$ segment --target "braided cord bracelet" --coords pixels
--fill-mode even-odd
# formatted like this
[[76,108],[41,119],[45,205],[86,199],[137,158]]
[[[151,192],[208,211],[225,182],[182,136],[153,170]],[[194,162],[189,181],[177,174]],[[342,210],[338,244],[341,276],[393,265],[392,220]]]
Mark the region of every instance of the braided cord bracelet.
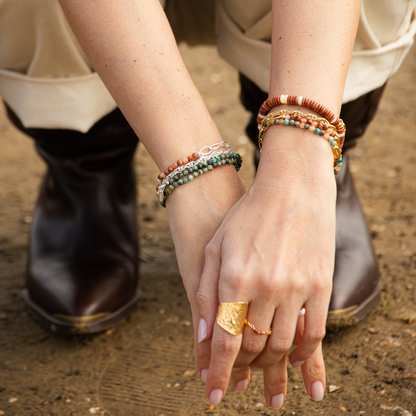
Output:
[[341,140],[336,131],[335,127],[330,124],[326,119],[317,117],[311,114],[305,114],[298,111],[292,111],[282,110],[278,112],[269,114],[264,118],[262,120],[258,127],[259,127],[258,143],[261,153],[264,136],[268,128],[273,125],[283,125],[296,127],[310,131],[322,137],[330,143],[333,152],[334,160],[334,175],[338,174],[342,166],[342,147]]

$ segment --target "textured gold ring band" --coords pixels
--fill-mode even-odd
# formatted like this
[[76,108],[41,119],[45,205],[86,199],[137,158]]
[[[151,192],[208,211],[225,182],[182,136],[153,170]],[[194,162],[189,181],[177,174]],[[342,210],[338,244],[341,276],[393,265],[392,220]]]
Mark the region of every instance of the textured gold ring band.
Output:
[[[216,323],[227,332],[237,336],[242,334],[245,325],[249,326],[257,335],[272,335],[272,329],[265,331],[260,331],[246,319],[248,313],[249,305],[244,302],[223,302],[225,303],[220,303],[217,312]],[[305,308],[302,308],[299,312],[299,317],[305,315]]]

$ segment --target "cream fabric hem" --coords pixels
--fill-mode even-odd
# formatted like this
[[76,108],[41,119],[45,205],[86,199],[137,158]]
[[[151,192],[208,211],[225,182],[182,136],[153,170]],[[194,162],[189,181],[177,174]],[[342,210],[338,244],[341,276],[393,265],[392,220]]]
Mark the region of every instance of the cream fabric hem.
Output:
[[52,128],[77,130],[84,133],[88,131],[96,121],[100,119],[115,109],[117,105],[96,73],[84,76],[65,78],[34,78],[11,71],[0,69],[0,94],[4,100],[18,116],[26,128]]
[[[250,29],[245,34],[228,14],[222,1],[217,1],[217,18],[218,48],[219,54],[255,83],[261,89],[266,92],[269,88],[271,61],[271,43],[253,38]],[[416,32],[416,22],[414,18],[407,32],[396,41],[374,49],[367,49],[353,52],[344,91],[343,102],[351,101],[381,86],[396,72],[413,43],[413,38]],[[357,37],[371,37],[371,28],[366,23],[364,10],[362,10],[360,25]],[[271,19],[271,13],[262,18],[262,26],[269,26],[264,20]]]

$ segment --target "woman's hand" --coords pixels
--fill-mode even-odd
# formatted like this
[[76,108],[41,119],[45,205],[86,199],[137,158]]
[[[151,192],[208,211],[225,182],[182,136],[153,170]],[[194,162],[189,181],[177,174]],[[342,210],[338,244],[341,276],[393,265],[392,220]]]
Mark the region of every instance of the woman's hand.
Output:
[[[304,328],[298,329],[298,345],[290,355],[292,366],[304,366],[304,376],[309,394],[313,395],[313,384],[318,381],[325,385],[321,347],[331,292],[335,244],[335,209],[336,191],[332,168],[333,158],[329,143],[306,132],[277,126],[269,129],[256,179],[250,189],[229,212],[206,250],[205,265],[198,294],[199,314],[206,323],[207,331],[203,340],[212,340],[206,392],[212,404],[217,404],[225,394],[233,367],[239,369],[233,376],[233,382],[244,381],[248,376],[248,366],[263,368],[267,403],[271,405],[278,402],[277,396],[286,392],[286,356],[293,342],[299,321],[298,314],[303,306],[306,310]],[[245,328],[242,336],[233,336],[214,323],[219,302],[247,302],[250,306],[247,319],[258,329],[263,331],[272,328],[273,332],[271,336],[257,335],[250,327]],[[244,378],[237,381],[236,374]]]
[[[226,214],[243,195],[245,190],[234,168],[230,164],[216,169],[189,183],[176,189],[166,200],[168,215],[179,267],[192,311],[195,339],[195,348],[196,366],[201,377],[205,379],[205,373],[200,371],[209,367],[201,364],[210,362],[210,342],[198,343],[197,337],[200,319],[197,301],[197,293],[199,289],[201,276],[204,268],[205,256],[205,249],[219,227]],[[212,295],[217,296],[218,290]]]

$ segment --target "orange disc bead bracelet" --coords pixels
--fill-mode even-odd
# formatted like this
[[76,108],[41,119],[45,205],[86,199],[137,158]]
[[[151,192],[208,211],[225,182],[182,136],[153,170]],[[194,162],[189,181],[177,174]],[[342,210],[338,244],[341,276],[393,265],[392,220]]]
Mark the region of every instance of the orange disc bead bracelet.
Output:
[[325,119],[336,128],[337,133],[340,138],[342,147],[345,137],[345,132],[346,130],[345,125],[341,119],[333,112],[324,106],[311,99],[300,96],[292,95],[278,95],[270,98],[265,101],[260,108],[257,118],[257,123],[260,125],[262,121],[267,115],[271,108],[282,105],[298,105],[309,109],[315,112]]

